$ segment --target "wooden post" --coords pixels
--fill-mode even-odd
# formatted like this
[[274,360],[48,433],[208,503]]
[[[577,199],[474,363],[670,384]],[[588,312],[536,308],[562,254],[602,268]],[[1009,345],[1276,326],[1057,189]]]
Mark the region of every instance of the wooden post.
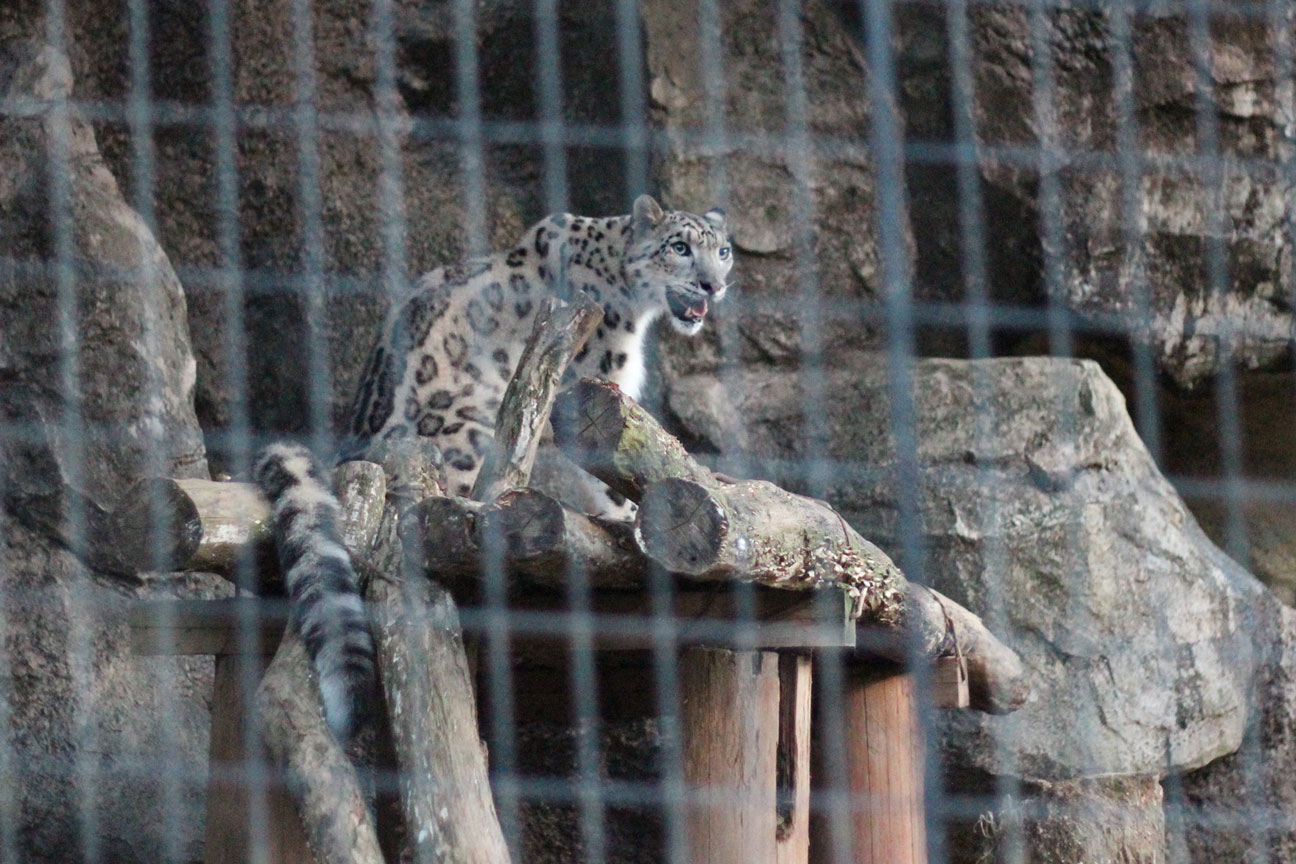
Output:
[[779,731],[777,761],[778,787],[778,816],[775,864],[809,864],[809,830],[811,778],[811,711],[812,671],[811,658],[808,654],[787,652],[780,655],[779,662]]
[[[927,864],[924,788],[923,732],[917,709],[914,678],[894,664],[878,663],[846,669],[843,729],[828,729],[818,722],[815,736],[821,743],[830,735],[844,742],[846,782],[851,798],[848,846],[853,864]],[[812,823],[810,861],[814,864],[833,864],[836,845],[832,832],[832,820],[820,811]],[[820,781],[827,773],[821,764]]]
[[770,651],[733,651],[711,648],[690,648],[683,650],[680,679],[684,737],[684,774],[689,793],[688,822],[690,860],[696,864],[749,864],[775,861],[777,814],[776,789],[776,754],[779,724],[778,654]]
[[[313,864],[315,859],[310,849],[292,797],[280,783],[269,782],[273,763],[257,735],[248,737],[247,724],[253,720],[252,714],[245,709],[240,664],[248,663],[248,671],[258,683],[271,656],[216,655],[210,740],[203,864],[237,864],[258,859],[257,847],[262,846],[267,864]],[[264,838],[252,837],[254,792],[247,765],[252,758],[258,758],[267,773],[260,790],[265,797]],[[249,740],[255,741],[255,754],[248,753],[244,743]],[[268,643],[265,650],[272,651],[277,643]]]

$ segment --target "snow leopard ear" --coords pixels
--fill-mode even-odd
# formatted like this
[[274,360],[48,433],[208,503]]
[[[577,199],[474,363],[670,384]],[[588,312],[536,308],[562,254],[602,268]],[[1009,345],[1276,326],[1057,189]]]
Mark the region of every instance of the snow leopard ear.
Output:
[[704,219],[716,230],[723,233],[727,232],[726,217],[726,210],[717,207],[709,209],[704,215]]
[[664,217],[662,209],[656,200],[652,196],[644,194],[638,197],[634,202],[632,222],[636,234],[640,234],[658,225]]

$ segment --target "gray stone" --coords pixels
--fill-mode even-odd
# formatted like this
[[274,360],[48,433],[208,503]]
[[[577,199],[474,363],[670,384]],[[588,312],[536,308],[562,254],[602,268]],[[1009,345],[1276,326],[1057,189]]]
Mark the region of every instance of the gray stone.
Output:
[[[195,366],[189,343],[185,296],[168,260],[136,213],[124,204],[114,179],[99,156],[91,126],[73,116],[59,135],[56,105],[68,97],[72,78],[67,60],[52,49],[10,42],[0,69],[0,86],[10,99],[27,101],[24,116],[5,118],[0,145],[0,247],[13,263],[0,277],[0,415],[13,431],[0,442],[0,461],[10,466],[4,497],[10,508],[33,520],[57,520],[69,487],[94,504],[107,508],[130,480],[145,476],[206,477],[205,449],[193,409]],[[61,217],[56,210],[57,189],[46,180],[58,167],[53,156],[59,138],[65,154],[66,206]]]
[[[726,207],[737,256],[734,296],[715,307],[716,327],[692,341],[662,331],[667,377],[715,367],[720,355],[749,362],[792,363],[804,353],[877,343],[878,335],[871,326],[861,327],[858,306],[883,295],[883,236],[878,217],[878,181],[869,136],[882,111],[870,102],[870,77],[858,46],[837,16],[817,0],[797,4],[794,13],[782,16],[779,5],[751,0],[717,5],[715,30],[701,26],[703,4],[656,1],[641,3],[655,122],[665,131],[668,147],[656,162],[663,200],[672,207],[703,209],[717,204]],[[913,253],[903,203],[895,214],[897,246],[891,252],[898,272],[907,272]],[[723,79],[708,87],[708,56]],[[788,55],[799,56],[799,67],[786,61]]]
[[[1204,82],[1199,84],[1191,14],[1171,6],[1132,14],[1123,37],[1114,18],[1121,3],[1048,9],[1036,34],[1032,9],[977,5],[968,9],[974,94],[970,105],[987,209],[984,215],[991,260],[1011,249],[1035,248],[1035,290],[1017,298],[1011,269],[991,267],[992,296],[1042,304],[1049,292],[1080,316],[1123,331],[1148,345],[1159,366],[1184,388],[1207,381],[1225,360],[1246,368],[1269,367],[1287,357],[1292,343],[1291,159],[1292,89],[1278,69],[1280,55],[1265,15],[1211,16]],[[937,12],[920,10],[900,17],[902,41],[907,50],[902,88],[918,133],[948,137],[953,128],[932,117],[930,93],[950,93],[948,65],[930,61],[930,33],[944,33],[945,23]],[[945,259],[946,275],[958,279],[949,236],[923,249]],[[932,201],[948,225],[958,224],[952,201]],[[1131,84],[1121,85],[1117,60],[1123,53],[1132,67]],[[1037,110],[1034,88],[1047,75],[1046,110]],[[1034,151],[1046,147],[1053,166],[1041,172]],[[1225,158],[1216,174],[1202,155],[1213,152]],[[1126,118],[1117,97],[1128,86]],[[1203,104],[1211,121],[1197,122]]]
[[[957,823],[951,838],[951,860],[957,864],[978,864],[989,861],[1027,860],[1035,864],[1074,864],[1078,862],[1110,862],[1114,864],[1163,864],[1167,861],[1166,830],[1162,789],[1157,777],[1144,775],[1016,785],[1008,794],[998,810],[986,810],[973,825]],[[1212,860],[1243,860],[1222,858]]]
[[1290,767],[1296,757],[1296,612],[1284,607],[1280,625],[1259,635],[1278,644],[1276,651],[1260,676],[1251,701],[1257,716],[1240,749],[1193,772],[1164,780],[1168,805],[1167,830],[1170,847],[1176,859],[1201,864],[1223,861],[1267,860],[1274,862],[1296,862],[1296,832],[1289,815],[1296,806],[1296,787]]
[[[210,659],[133,657],[126,617],[132,599],[142,596],[212,596],[213,581],[197,577],[151,578],[128,588],[93,575],[57,541],[85,523],[76,517],[110,506],[130,482],[148,476],[206,477],[205,450],[193,407],[195,364],[190,348],[184,295],[170,263],[137,213],[127,206],[97,147],[93,129],[75,114],[61,114],[72,83],[69,61],[52,48],[7,38],[0,45],[0,89],[18,110],[0,119],[0,354],[0,590],[0,703],[4,720],[0,751],[6,784],[0,810],[20,860],[55,864],[93,856],[102,861],[187,861],[200,855],[211,674]],[[66,219],[57,216],[59,195],[49,181],[63,149]],[[38,19],[28,19],[26,33],[42,34]],[[0,33],[25,32],[7,18]]]

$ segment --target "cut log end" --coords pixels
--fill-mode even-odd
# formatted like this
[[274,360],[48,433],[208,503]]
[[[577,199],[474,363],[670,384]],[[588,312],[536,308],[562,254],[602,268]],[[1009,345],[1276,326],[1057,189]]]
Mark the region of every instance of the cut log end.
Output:
[[670,571],[695,576],[706,574],[715,564],[728,534],[729,522],[725,514],[707,490],[693,482],[669,478],[650,487],[640,503],[638,538],[647,555]]
[[88,560],[93,568],[116,575],[133,575],[147,571],[165,571],[184,566],[198,549],[203,536],[203,526],[197,506],[176,480],[160,478],[139,481],[126,492],[113,512],[99,524],[92,525]]
[[526,559],[551,552],[562,547],[564,531],[564,515],[562,505],[552,498],[529,490],[516,490],[502,496],[498,501],[499,509],[492,513],[482,534],[487,538],[498,537],[507,544],[507,557],[517,559]]

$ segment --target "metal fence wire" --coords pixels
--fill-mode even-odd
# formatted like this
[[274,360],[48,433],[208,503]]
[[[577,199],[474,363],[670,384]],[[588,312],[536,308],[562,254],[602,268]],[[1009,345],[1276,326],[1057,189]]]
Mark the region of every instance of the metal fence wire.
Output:
[[[0,862],[520,861],[525,862],[967,862],[1296,862],[1296,376],[1294,5],[1261,0],[2,0],[0,41]],[[312,699],[303,721],[273,676],[290,651],[264,503],[247,486],[257,453],[272,441],[299,441],[330,465],[350,427],[349,406],[385,317],[430,269],[511,248],[546,214],[622,215],[646,192],[669,210],[723,209],[735,260],[728,289],[694,337],[653,326],[641,403],[693,456],[723,502],[762,479],[803,498],[788,512],[768,487],[715,522],[759,546],[827,517],[832,531],[796,554],[877,543],[909,580],[909,627],[882,626],[902,597],[757,586],[746,556],[707,582],[682,577],[640,553],[647,529],[587,527],[619,554],[621,583],[608,585],[568,527],[544,580],[529,579],[494,504],[446,503],[481,549],[472,575],[429,576],[413,563],[357,564],[431,606],[377,641],[387,698],[341,760]],[[489,771],[488,791],[430,769],[450,762]],[[922,607],[944,615],[934,641],[917,624]],[[392,681],[433,680],[417,699]],[[392,650],[390,633],[423,634]]]

